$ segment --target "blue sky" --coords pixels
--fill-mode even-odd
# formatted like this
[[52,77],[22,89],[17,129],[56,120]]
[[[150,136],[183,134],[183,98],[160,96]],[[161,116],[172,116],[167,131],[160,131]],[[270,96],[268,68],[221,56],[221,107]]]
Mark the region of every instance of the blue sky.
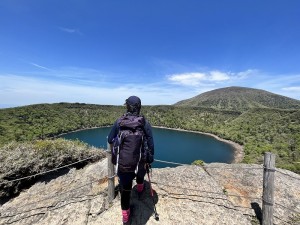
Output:
[[9,107],[40,103],[71,102],[118,105],[122,104],[129,95],[138,95],[146,105],[173,104],[181,100],[193,97],[206,91],[229,86],[241,86],[262,89],[300,100],[300,1],[295,0],[166,0],[40,0],[0,0],[0,107]]

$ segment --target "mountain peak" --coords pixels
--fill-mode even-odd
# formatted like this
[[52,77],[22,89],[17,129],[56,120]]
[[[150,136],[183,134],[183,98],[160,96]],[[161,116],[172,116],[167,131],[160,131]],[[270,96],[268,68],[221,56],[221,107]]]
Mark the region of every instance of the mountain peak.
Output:
[[203,93],[192,98],[180,101],[173,105],[180,106],[203,107],[219,109],[226,110],[231,110],[244,111],[253,108],[268,108],[291,109],[300,109],[300,101],[280,95],[269,92],[264,90],[251,88],[241,87],[236,86],[228,87],[217,89]]

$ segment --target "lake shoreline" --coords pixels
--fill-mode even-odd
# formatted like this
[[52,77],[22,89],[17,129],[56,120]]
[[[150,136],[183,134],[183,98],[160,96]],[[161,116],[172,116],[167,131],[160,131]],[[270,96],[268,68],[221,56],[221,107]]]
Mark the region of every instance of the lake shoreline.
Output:
[[112,127],[110,126],[99,126],[101,127],[96,127],[82,128],[76,130],[68,131],[70,132],[61,133],[57,135],[53,136],[53,138],[59,138],[64,135],[71,133],[79,132],[80,131],[89,130],[101,128]]
[[205,135],[210,136],[218,140],[219,141],[224,142],[229,144],[233,147],[234,151],[234,158],[232,162],[230,163],[238,163],[242,162],[242,161],[244,157],[244,150],[243,146],[237,143],[230,140],[225,139],[221,138],[218,136],[214,134],[203,132],[198,131],[188,130],[177,128],[172,128],[160,126],[152,126],[155,128],[166,129],[180,131],[185,132],[189,132],[201,134]]
[[[229,144],[233,147],[234,151],[234,158],[232,162],[230,162],[230,164],[235,163],[241,163],[244,157],[244,149],[242,145],[240,145],[237,143],[230,140],[224,139],[214,134],[203,132],[198,131],[188,130],[177,128],[172,128],[160,126],[151,126],[155,128],[156,128],[173,130],[185,132],[189,132],[201,134],[213,137],[219,141],[224,142]],[[60,134],[53,138],[58,138],[63,135],[65,134],[72,133],[79,131],[86,130],[101,128],[109,127],[111,126],[103,126],[99,127],[96,127],[84,128],[72,131],[65,133]]]

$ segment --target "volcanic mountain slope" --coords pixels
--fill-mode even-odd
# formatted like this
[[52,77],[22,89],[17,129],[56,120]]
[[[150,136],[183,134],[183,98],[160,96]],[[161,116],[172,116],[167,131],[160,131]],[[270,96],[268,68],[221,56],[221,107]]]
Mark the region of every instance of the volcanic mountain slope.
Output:
[[205,107],[226,110],[231,110],[244,111],[253,108],[269,108],[292,109],[300,109],[300,101],[280,95],[269,92],[263,90],[250,88],[240,87],[229,87],[225,88],[222,88],[206,92],[189,99],[183,100],[176,103],[173,105],[180,106]]

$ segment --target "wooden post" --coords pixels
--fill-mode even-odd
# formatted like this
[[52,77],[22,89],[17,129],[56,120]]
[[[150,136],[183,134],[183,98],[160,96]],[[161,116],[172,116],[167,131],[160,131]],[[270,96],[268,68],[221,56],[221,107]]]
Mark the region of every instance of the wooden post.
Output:
[[264,156],[264,166],[263,183],[262,210],[262,225],[273,225],[273,216],[274,196],[274,182],[275,162],[275,155],[269,152],[266,152]]
[[114,170],[114,166],[111,161],[112,156],[111,152],[110,145],[111,144],[107,143],[107,149],[106,154],[108,162],[108,201],[110,204],[113,200],[115,196],[115,183]]

